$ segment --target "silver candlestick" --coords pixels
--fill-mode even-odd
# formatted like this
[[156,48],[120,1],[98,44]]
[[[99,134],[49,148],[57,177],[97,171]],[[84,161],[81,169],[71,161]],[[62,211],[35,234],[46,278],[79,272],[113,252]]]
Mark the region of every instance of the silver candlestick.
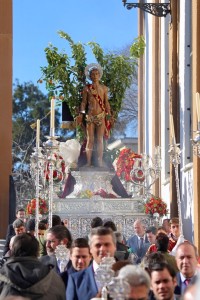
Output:
[[107,286],[110,282],[112,279],[114,275],[114,271],[111,268],[113,264],[114,262],[115,264],[115,260],[112,256],[111,258],[108,252],[108,255],[102,259],[102,260],[98,269],[96,270],[95,275],[95,279],[97,283],[98,288],[101,290],[101,299],[103,300],[107,300],[107,295],[108,291],[107,290]]
[[[160,176],[161,170],[161,150],[160,146],[156,146],[155,149],[153,158],[150,156],[146,154],[142,154],[142,158],[136,158],[134,164],[134,165],[130,173],[131,180],[134,186],[138,186],[139,188],[135,190],[137,192],[141,190],[142,189],[144,190],[143,194],[147,196],[150,192],[152,186],[155,182]],[[135,196],[134,193],[133,196]]]
[[59,267],[61,273],[65,271],[66,268],[70,258],[70,250],[65,246],[67,245],[58,245],[55,250],[56,259],[57,259]]
[[112,281],[107,285],[109,296],[113,299],[120,300],[124,300],[128,298],[130,291],[130,286],[128,282],[124,279],[119,277],[113,277]]
[[[47,136],[48,140],[43,144],[45,150],[46,156],[46,166],[49,166],[46,168],[49,168],[49,186],[48,184],[49,190],[49,226],[51,229],[52,225],[52,210],[53,204],[54,186],[53,176],[54,168],[54,161],[53,157],[54,153],[58,151],[59,146],[59,142],[57,140],[58,136]],[[45,175],[46,177],[46,174]]]
[[41,148],[38,143],[35,149],[34,147],[34,151],[32,154],[30,158],[30,169],[32,178],[35,183],[36,195],[36,199],[35,218],[35,234],[36,238],[38,238],[38,234],[39,218],[39,204],[40,192],[42,188],[42,183],[41,185],[43,175],[43,171],[42,173],[44,162],[44,156],[42,152],[42,148]]
[[170,161],[173,165],[175,170],[175,178],[177,195],[178,213],[179,217],[180,229],[181,236],[183,234],[182,221],[181,204],[180,192],[179,177],[179,173],[178,166],[180,165],[181,161],[181,152],[179,146],[179,144],[176,144],[176,141],[174,136],[172,139],[172,144],[169,145],[169,150],[168,152],[170,157]]

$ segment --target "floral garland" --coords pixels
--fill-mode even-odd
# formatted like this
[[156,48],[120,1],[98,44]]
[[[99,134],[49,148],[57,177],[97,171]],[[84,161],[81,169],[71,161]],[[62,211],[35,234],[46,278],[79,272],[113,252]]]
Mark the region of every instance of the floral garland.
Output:
[[[36,200],[35,198],[33,199],[29,202],[28,203],[26,207],[26,214],[29,215],[35,215],[36,205]],[[44,215],[48,213],[48,205],[46,200],[41,198],[39,198],[39,214]]]
[[131,178],[130,173],[134,165],[135,158],[142,158],[142,156],[133,152],[132,150],[128,148],[125,148],[120,151],[116,164],[116,172],[118,176],[126,181],[131,181]]
[[158,213],[160,217],[161,216],[167,215],[168,212],[167,205],[163,200],[159,197],[152,196],[152,197],[148,199],[146,203],[144,205],[144,209],[146,214],[153,215],[153,214]]
[[94,192],[88,189],[83,191],[82,191],[77,194],[77,198],[84,198],[89,199],[93,197],[94,195],[98,195],[103,198],[117,198],[116,195],[112,194],[113,193],[108,193],[103,189],[97,190],[99,191]]
[[81,191],[76,195],[76,197],[81,198],[85,198],[89,199],[94,195],[92,191],[88,189],[87,190]]

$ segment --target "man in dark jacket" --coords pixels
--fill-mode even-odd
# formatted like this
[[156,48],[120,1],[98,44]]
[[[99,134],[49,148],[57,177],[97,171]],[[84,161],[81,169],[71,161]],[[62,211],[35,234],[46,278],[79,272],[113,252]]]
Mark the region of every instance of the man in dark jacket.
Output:
[[68,267],[67,270],[60,274],[65,284],[66,287],[67,285],[68,279],[68,275],[82,270],[88,267],[91,261],[92,257],[90,253],[90,250],[88,242],[85,238],[78,238],[75,240],[74,241],[70,250],[70,256],[71,266]]
[[[12,224],[9,224],[7,229],[6,240],[3,253],[3,256],[5,256],[5,254],[9,251],[9,247],[10,241],[13,235],[14,237],[15,233],[13,226],[13,222]],[[16,219],[21,219],[24,223],[25,219],[25,212],[24,208],[18,208],[16,211]]]
[[5,299],[3,298],[10,295],[21,296],[26,297],[32,300],[65,300],[65,288],[63,283],[60,277],[52,270],[50,266],[46,266],[41,263],[37,258],[39,251],[39,243],[35,237],[27,233],[22,233],[16,237],[13,245],[12,252],[12,256],[4,265],[0,271],[0,299]]
[[[46,239],[46,247],[47,255],[42,256],[41,255],[40,260],[43,264],[47,265],[51,264],[54,268],[55,271],[59,274],[63,272],[63,265],[61,265],[61,260],[60,263],[57,259],[56,254],[56,250],[59,245],[65,245],[66,249],[70,249],[72,242],[72,237],[70,231],[63,225],[57,225],[48,229]],[[70,266],[67,264],[64,267],[64,271]],[[66,262],[67,263],[67,259]]]
[[198,255],[197,250],[195,246],[191,243],[188,241],[186,241],[178,245],[176,252],[176,261],[179,271],[177,275],[177,282],[176,293],[182,295],[187,286],[188,286],[193,283],[197,280],[197,275]]
[[114,232],[109,228],[102,227],[99,227],[92,229],[89,238],[90,251],[93,257],[93,261],[91,265],[87,268],[81,271],[69,275],[67,288],[66,293],[66,300],[88,300],[94,297],[99,296],[99,292],[100,288],[98,280],[96,280],[95,275],[98,269],[103,258],[109,254],[113,258],[116,250],[116,238]]

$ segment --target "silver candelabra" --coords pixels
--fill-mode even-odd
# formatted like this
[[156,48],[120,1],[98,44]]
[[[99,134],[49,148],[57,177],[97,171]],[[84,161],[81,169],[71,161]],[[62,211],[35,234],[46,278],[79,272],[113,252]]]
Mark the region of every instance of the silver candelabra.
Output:
[[36,202],[35,217],[36,225],[35,227],[36,237],[38,237],[39,209],[39,200],[41,195],[48,197],[49,217],[49,226],[52,227],[52,219],[53,199],[55,186],[62,184],[65,174],[65,163],[64,168],[60,161],[61,157],[59,151],[59,144],[60,144],[57,140],[58,136],[55,136],[55,100],[53,97],[51,100],[51,106],[50,129],[50,135],[46,137],[47,141],[43,143],[43,147],[40,147],[40,120],[37,120],[36,145],[36,147],[31,157],[31,172],[32,178],[35,183],[36,195]]
[[170,161],[174,167],[175,171],[175,178],[177,195],[178,213],[179,217],[180,231],[181,235],[183,234],[182,223],[181,203],[180,192],[179,177],[179,173],[178,166],[180,165],[181,161],[181,152],[179,146],[179,144],[176,144],[176,142],[175,137],[172,138],[172,142],[169,146],[169,150],[168,152],[170,157]]
[[156,146],[154,152],[153,159],[150,155],[144,154],[143,153],[141,158],[135,158],[134,166],[133,167],[130,173],[131,182],[133,183],[133,197],[137,195],[136,194],[142,190],[144,195],[147,196],[150,194],[151,187],[160,176],[161,170],[161,150],[160,146]]

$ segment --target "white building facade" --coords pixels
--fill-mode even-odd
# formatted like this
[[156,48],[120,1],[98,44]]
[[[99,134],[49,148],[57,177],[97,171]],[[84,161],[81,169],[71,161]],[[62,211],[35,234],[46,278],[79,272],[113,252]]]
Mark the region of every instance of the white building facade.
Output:
[[147,0],[140,3],[170,3],[170,13],[165,17],[158,17],[151,14],[140,9],[138,10],[139,20],[139,34],[144,36],[146,44],[146,50],[143,58],[140,59],[139,66],[139,132],[138,141],[140,153],[144,152],[153,156],[154,148],[157,145],[161,146],[162,164],[161,176],[159,182],[155,185],[154,190],[156,196],[161,196],[168,204],[170,211],[170,217],[174,217],[178,215],[178,205],[177,188],[174,167],[170,162],[170,157],[168,152],[171,141],[170,134],[170,113],[173,116],[176,141],[180,145],[181,155],[181,162],[179,166],[179,181],[181,208],[181,214],[183,222],[183,231],[184,235],[188,240],[195,241],[196,245],[199,246],[199,207],[200,193],[198,185],[199,165],[199,158],[193,154],[191,139],[194,137],[193,131],[197,129],[196,106],[196,93],[200,91],[200,85],[198,77],[199,41],[198,37],[199,27],[198,14],[199,16],[200,4],[197,0],[175,0],[149,1]]

